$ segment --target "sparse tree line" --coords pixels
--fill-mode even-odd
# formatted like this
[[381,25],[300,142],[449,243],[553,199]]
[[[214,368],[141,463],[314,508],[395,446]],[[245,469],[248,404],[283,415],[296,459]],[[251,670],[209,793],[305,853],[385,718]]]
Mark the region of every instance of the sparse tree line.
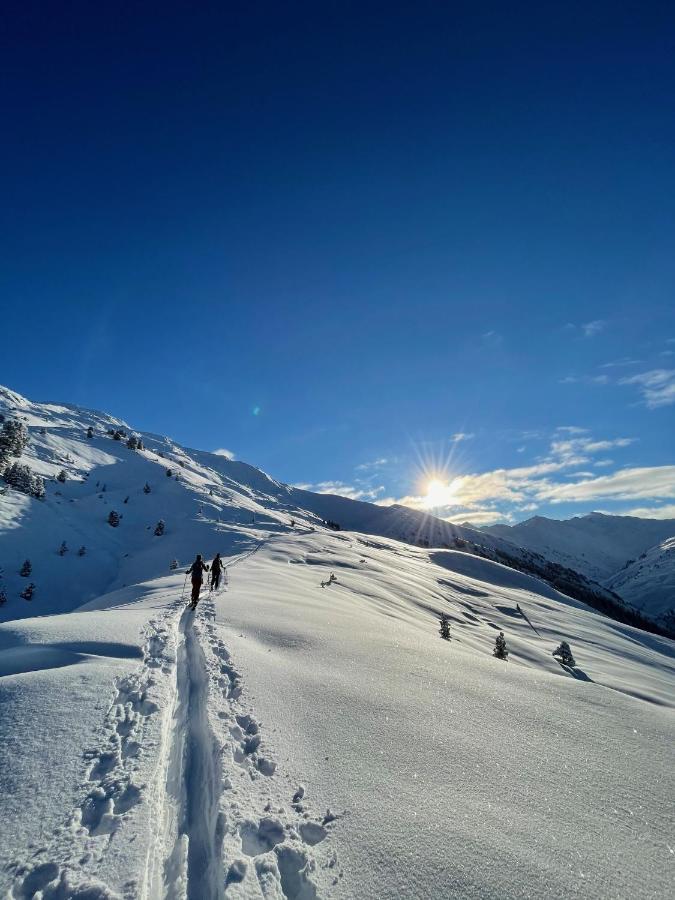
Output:
[[[561,641],[560,645],[552,652],[553,656],[558,659],[563,666],[574,668],[576,663],[569,644],[567,641]],[[507,647],[506,639],[503,631],[500,631],[495,640],[495,645],[493,649],[493,654],[496,658],[504,661],[508,660],[509,651]],[[439,618],[439,633],[442,640],[451,641],[450,624],[450,618],[448,614],[444,613],[440,613]],[[520,607],[516,608],[520,611]]]

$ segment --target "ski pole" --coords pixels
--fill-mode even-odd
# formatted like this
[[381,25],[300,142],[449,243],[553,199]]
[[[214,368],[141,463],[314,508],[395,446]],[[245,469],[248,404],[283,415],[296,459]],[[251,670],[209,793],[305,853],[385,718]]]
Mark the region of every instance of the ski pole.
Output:
[[181,595],[181,602],[183,602],[184,598],[185,589],[188,575],[186,573],[182,590]]

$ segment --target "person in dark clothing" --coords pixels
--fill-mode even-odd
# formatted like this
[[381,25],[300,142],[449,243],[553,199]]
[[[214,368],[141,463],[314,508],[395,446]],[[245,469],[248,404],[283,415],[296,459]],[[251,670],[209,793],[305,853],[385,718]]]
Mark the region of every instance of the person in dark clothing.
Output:
[[217,553],[211,564],[211,572],[210,591],[218,590],[222,572],[224,568],[220,553]]
[[197,554],[196,559],[188,570],[186,574],[191,575],[192,588],[191,601],[192,608],[195,609],[198,603],[200,590],[203,582],[203,572],[207,572],[210,568],[203,561],[201,554]]

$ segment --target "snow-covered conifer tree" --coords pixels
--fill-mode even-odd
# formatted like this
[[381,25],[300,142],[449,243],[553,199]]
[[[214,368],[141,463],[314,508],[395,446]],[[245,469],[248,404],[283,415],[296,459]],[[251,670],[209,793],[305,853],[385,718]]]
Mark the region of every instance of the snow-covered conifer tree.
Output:
[[32,600],[35,589],[35,585],[32,582],[21,592],[20,597],[23,599],[28,601]]
[[506,660],[508,657],[508,652],[504,633],[500,631],[499,635],[496,637],[495,646],[493,653],[496,658]]
[[144,486],[143,491],[145,494],[149,494],[151,492],[151,488],[149,484],[149,483],[146,482]]
[[57,481],[62,484],[66,482],[67,480],[67,474],[63,468],[58,474],[57,477]]
[[118,527],[120,523],[120,516],[115,510],[111,510],[109,514],[107,519],[108,523],[111,527]]
[[88,439],[92,439],[94,436],[94,431],[92,426],[90,425],[87,430],[87,434],[86,435]]
[[559,660],[564,666],[575,667],[576,663],[571,650],[569,643],[565,641],[561,641],[559,647],[554,650],[552,654],[554,657],[559,658]]
[[66,541],[63,541],[58,551],[57,551],[60,556],[64,556],[68,551],[68,549]]
[[21,577],[30,577],[32,570],[32,565],[30,560],[26,559],[23,564],[19,573]]
[[163,520],[159,520],[155,528],[154,533],[157,536],[162,536],[165,531],[165,524]]
[[449,616],[444,613],[440,613],[440,627],[439,632],[442,639],[449,641],[450,639],[450,627]]
[[77,555],[81,557],[85,555],[86,551],[86,549],[84,545],[80,547],[77,553]]

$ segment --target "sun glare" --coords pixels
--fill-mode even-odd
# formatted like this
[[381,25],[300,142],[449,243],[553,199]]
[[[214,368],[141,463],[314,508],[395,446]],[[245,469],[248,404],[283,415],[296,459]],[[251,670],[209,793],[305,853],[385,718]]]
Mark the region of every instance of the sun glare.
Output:
[[429,509],[449,505],[452,499],[452,485],[447,482],[435,478],[428,481],[424,498],[424,502],[425,508]]

